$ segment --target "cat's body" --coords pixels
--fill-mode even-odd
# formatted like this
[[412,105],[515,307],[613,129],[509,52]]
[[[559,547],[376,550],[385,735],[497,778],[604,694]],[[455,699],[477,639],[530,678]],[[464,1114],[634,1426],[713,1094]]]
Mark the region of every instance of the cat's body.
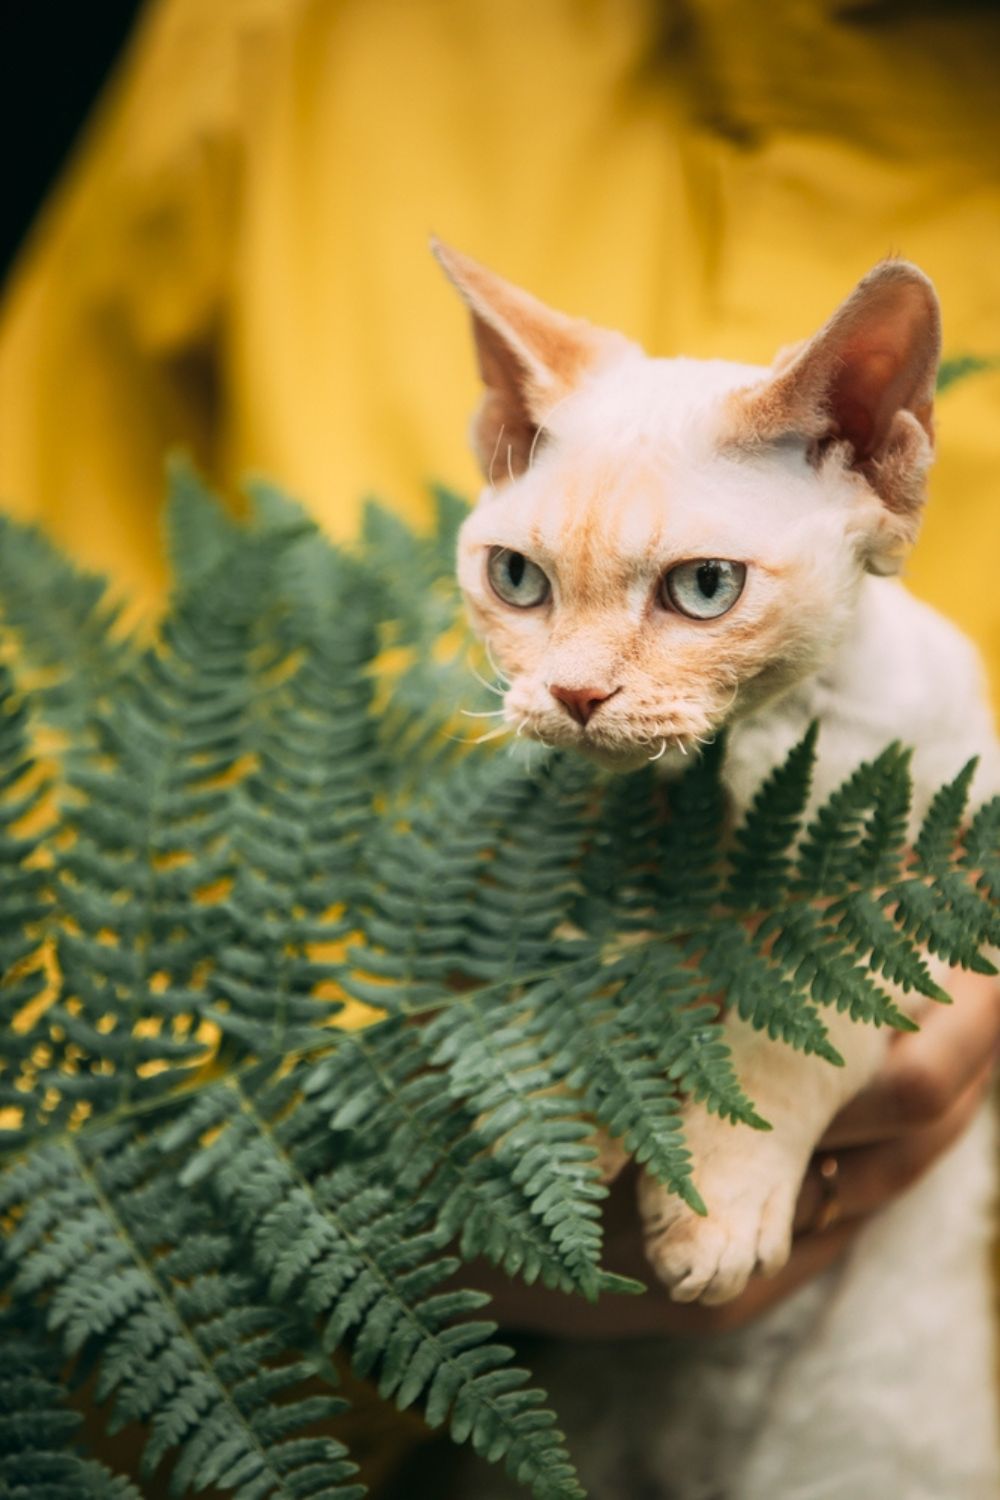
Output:
[[[503,705],[511,726],[624,769],[655,758],[667,773],[706,736],[729,725],[726,781],[737,812],[815,718],[821,727],[814,797],[823,797],[859,763],[898,739],[914,747],[915,812],[974,753],[985,757],[976,795],[1000,789],[996,746],[974,651],[955,629],[889,578],[916,531],[931,448],[931,405],[939,342],[936,302],[925,277],[899,262],[876,269],[814,341],[768,370],[713,362],[651,360],[620,338],[561,317],[448,250],[441,259],[471,306],[486,393],[474,437],[491,485],[463,530],[459,572],[473,618],[511,682]],[[534,1365],[557,1405],[593,1500],[993,1500],[1000,1490],[988,1248],[992,1182],[991,1122],[986,1113],[953,1151],[858,1237],[846,1263],[744,1331],[707,1341],[547,1348]],[[739,1294],[754,1270],[778,1270],[788,1255],[794,1204],[812,1153],[834,1113],[873,1076],[887,1044],[885,1035],[832,1014],[831,1037],[846,1060],[842,1070],[766,1041],[732,1016],[726,1022],[735,1063],[750,1096],[774,1128],[766,1135],[687,1109],[696,1180],[710,1211],[704,1220],[647,1178],[639,1190],[650,1261],[677,1300],[722,1303]],[[515,1494],[502,1480],[475,1476],[476,1496]]]
[[[989,1252],[995,1142],[991,1121],[984,1113],[970,1133],[924,1179],[861,1232],[846,1262],[742,1330],[694,1340],[534,1341],[524,1357],[555,1407],[590,1500],[994,1500],[1000,1489],[996,1455],[995,1349],[990,1320]],[[513,1500],[523,1492],[504,1474],[470,1461],[454,1493],[458,1500]]]

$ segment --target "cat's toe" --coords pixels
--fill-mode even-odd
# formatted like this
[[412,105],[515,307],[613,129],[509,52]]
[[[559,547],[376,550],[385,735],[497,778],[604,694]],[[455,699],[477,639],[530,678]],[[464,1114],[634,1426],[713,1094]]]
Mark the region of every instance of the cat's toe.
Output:
[[787,1187],[772,1193],[762,1209],[757,1244],[757,1270],[766,1277],[776,1275],[787,1263],[791,1250],[795,1194]]
[[719,1226],[713,1226],[712,1232],[702,1232],[694,1255],[686,1256],[687,1265],[679,1279],[669,1283],[672,1299],[685,1303],[699,1301],[706,1305],[718,1305],[732,1300],[742,1292],[756,1267],[756,1256],[752,1244],[742,1236],[730,1234]]
[[705,1220],[697,1220],[692,1216],[692,1223],[679,1222],[654,1234],[647,1234],[645,1245],[646,1256],[657,1277],[669,1290],[673,1299],[679,1302],[692,1302],[699,1299],[716,1274],[724,1247],[724,1236],[719,1226]]
[[719,1256],[715,1271],[702,1290],[699,1300],[706,1306],[717,1306],[733,1300],[743,1292],[759,1264],[755,1247],[750,1238],[737,1235],[727,1240]]
[[676,1301],[720,1305],[740,1295],[755,1272],[774,1275],[787,1261],[791,1240],[793,1197],[789,1190],[775,1187],[768,1196],[756,1201],[745,1197],[701,1218],[675,1200],[668,1205],[657,1203],[657,1212],[646,1214],[646,1254],[653,1270]]

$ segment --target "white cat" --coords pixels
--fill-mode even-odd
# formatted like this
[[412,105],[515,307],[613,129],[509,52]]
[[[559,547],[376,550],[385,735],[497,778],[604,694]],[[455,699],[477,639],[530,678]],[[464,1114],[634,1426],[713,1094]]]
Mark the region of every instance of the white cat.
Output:
[[[821,721],[816,799],[895,738],[915,748],[916,813],[972,753],[985,756],[976,795],[1000,789],[996,746],[975,651],[957,630],[893,580],[917,531],[933,444],[932,405],[941,338],[937,300],[926,276],[901,260],[877,265],[812,340],[782,354],[771,369],[714,361],[652,359],[623,337],[559,314],[455,251],[438,245],[435,252],[469,307],[485,392],[472,431],[488,486],[460,533],[459,577],[473,622],[509,681],[504,716],[520,732],[626,770],[654,758],[668,771],[704,738],[729,724],[726,782],[738,809],[816,717]],[[991,1120],[985,1112],[954,1150],[859,1236],[846,1263],[741,1333],[704,1341],[548,1346],[533,1363],[550,1392],[593,1500],[996,1500],[1000,1492],[988,1245],[993,1172]],[[686,1110],[697,1183],[710,1212],[703,1220],[649,1178],[639,1189],[650,1262],[675,1299],[719,1303],[738,1295],[753,1272],[779,1269],[789,1252],[794,1204],[812,1153],[833,1115],[874,1073],[887,1042],[884,1033],[826,1013],[842,1070],[763,1039],[732,1015],[725,1022],[738,1072],[772,1132],[734,1128],[694,1106]],[[475,1475],[476,1500],[517,1493],[501,1476]]]

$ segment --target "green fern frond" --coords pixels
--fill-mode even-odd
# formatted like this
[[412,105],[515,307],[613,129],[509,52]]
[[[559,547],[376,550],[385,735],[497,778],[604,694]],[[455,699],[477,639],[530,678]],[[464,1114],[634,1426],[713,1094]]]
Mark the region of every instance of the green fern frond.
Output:
[[[426,787],[402,801],[382,827],[374,861],[379,880],[372,882],[364,925],[370,946],[358,960],[366,970],[399,986],[395,1003],[417,1004],[426,991],[419,982],[437,980],[457,969],[482,980],[502,982],[506,976],[543,962],[554,950],[553,930],[566,910],[577,881],[575,867],[587,829],[581,818],[591,774],[563,760],[532,775],[517,763],[496,758],[468,759],[442,775],[430,798]],[[349,978],[346,982],[361,999],[371,998],[370,990],[357,991]]]
[[408,1194],[420,1194],[436,1204],[437,1223],[448,1241],[456,1240],[463,1260],[481,1255],[531,1284],[539,1278],[547,1286],[569,1292],[576,1285],[544,1219],[532,1213],[532,1200],[490,1148],[490,1141],[478,1128],[476,1112],[453,1100],[440,1069],[433,1067],[425,1030],[392,1018],[385,1023],[342,1038],[334,1052],[311,1072],[304,1086],[333,1132],[362,1130],[366,1157]]
[[788,756],[762,783],[749,808],[737,833],[730,859],[730,878],[726,896],[737,911],[754,913],[778,903],[785,894],[793,863],[793,850],[809,798],[819,725],[814,723]]
[[599,1204],[608,1192],[599,1180],[590,1125],[581,1117],[579,1099],[561,1089],[560,1072],[552,1066],[545,1042],[532,1032],[529,1015],[501,988],[486,998],[461,995],[425,1025],[433,1064],[445,1070],[450,1096],[462,1102],[473,1101],[478,1111],[477,1132],[515,1186],[521,1188],[535,1218],[547,1228],[551,1243],[574,1285],[592,1300],[600,1291],[601,1222]]
[[720,737],[707,746],[688,771],[668,787],[667,816],[657,841],[656,911],[666,928],[675,922],[683,928],[685,916],[695,906],[703,912],[708,912],[723,888],[723,871],[719,857],[726,823],[726,800],[720,774],[725,752],[725,739]]
[[[240,1268],[230,1236],[219,1231],[197,1201],[178,1194],[175,1176],[163,1172],[164,1157],[152,1142],[135,1142],[125,1127],[41,1149],[32,1161],[6,1175],[4,1200],[9,1209],[18,1199],[26,1205],[7,1245],[7,1290],[12,1297],[48,1297],[47,1326],[69,1357],[100,1348],[97,1400],[112,1400],[110,1431],[133,1421],[148,1425],[143,1471],[152,1473],[168,1453],[174,1452],[173,1484],[178,1494],[217,1483],[242,1500],[283,1500],[328,1494],[342,1500],[360,1500],[363,1488],[341,1482],[354,1474],[341,1444],[327,1438],[304,1454],[288,1437],[345,1409],[340,1398],[295,1396],[313,1364],[284,1357],[287,1320],[266,1305],[255,1305],[253,1283]],[[309,1465],[303,1484],[296,1476]]]
[[167,462],[168,502],[165,517],[167,550],[175,587],[185,591],[207,582],[238,546],[240,538],[240,526],[219,497],[212,493],[200,479],[186,455],[176,453]]
[[953,780],[940,788],[935,795],[925,816],[914,844],[917,868],[923,873],[936,874],[951,867],[954,850],[960,831],[978,761],[974,759],[968,762]]
[[5,1356],[0,1367],[0,1495],[5,1500],[142,1500],[139,1490],[126,1478],[111,1473],[104,1465],[81,1456],[77,1449],[82,1416],[67,1406],[65,1387],[60,1384],[60,1361],[55,1350],[22,1309],[0,1309],[0,1338]]
[[[64,1029],[88,1058],[102,1059],[101,1069],[80,1068],[53,1120],[64,1118],[72,1094],[102,1111],[174,1086],[204,1052],[204,1044],[173,1031],[178,1002],[188,1006],[197,968],[211,958],[229,924],[225,909],[202,894],[232,877],[231,805],[236,794],[232,768],[257,747],[273,674],[281,668],[281,655],[261,641],[260,614],[276,549],[245,539],[236,588],[230,558],[210,573],[198,595],[182,594],[157,646],[147,652],[112,708],[96,717],[103,751],[101,760],[71,776],[65,821],[74,841],[60,862],[59,897],[69,923],[57,937],[63,991],[46,1016],[47,1026]],[[136,1035],[139,1022],[153,1023],[145,1035]],[[253,603],[243,590],[254,586]]]
[[369,631],[346,632],[337,649],[319,633],[300,647],[298,664],[279,692],[273,695],[257,741],[257,766],[234,791],[230,809],[229,834],[237,876],[226,907],[230,922],[225,943],[217,944],[211,989],[218,1002],[209,1013],[233,1042],[256,1053],[310,1043],[309,1027],[331,1020],[337,1007],[318,992],[340,979],[346,965],[318,957],[349,935],[360,894],[360,850],[372,831],[381,757],[371,708],[372,686],[367,670],[372,646]]
[[[858,767],[843,785],[835,790],[817,812],[804,833],[798,855],[798,889],[812,894],[831,896],[840,895],[873,864],[873,845],[878,819],[876,811],[894,774],[905,775],[899,747],[892,744],[877,758]],[[891,818],[885,822],[896,831]]]
[[[793,906],[786,912],[769,916],[757,931],[757,940],[768,945],[770,959],[778,965],[791,984],[800,986],[816,1004],[848,1013],[854,1020],[908,1031],[915,1028],[874,977],[881,967],[865,947],[870,933],[852,938],[851,919],[861,922],[861,907],[869,898],[868,891],[853,891],[840,902],[820,910],[804,904]],[[893,961],[901,964],[900,949],[907,947],[905,941],[893,948]],[[884,946],[889,937],[883,932],[878,935]]]
[[[423,1396],[427,1422],[434,1427],[446,1421],[455,1440],[468,1441],[491,1462],[503,1458],[509,1470],[544,1500],[570,1500],[583,1494],[554,1429],[554,1415],[540,1408],[542,1393],[526,1387],[527,1373],[509,1365],[514,1351],[491,1341],[497,1325],[468,1318],[490,1301],[484,1293],[445,1287],[462,1262],[442,1253],[448,1236],[429,1225],[430,1205],[401,1201],[391,1186],[374,1182],[367,1168],[346,1164],[308,1179],[298,1167],[296,1146],[288,1148],[280,1114],[285,1092],[279,1083],[276,1101],[265,1087],[256,1098],[240,1090],[227,1128],[213,1145],[212,1189],[227,1217],[241,1227],[257,1270],[277,1303],[291,1298],[304,1313],[321,1319],[324,1349],[346,1348],[359,1375],[376,1374],[380,1394],[404,1409]],[[278,1103],[279,1119],[272,1124],[269,1108]],[[182,1172],[181,1183],[193,1182],[194,1173]]]
[[17,650],[19,679],[32,688],[32,706],[36,717],[66,733],[70,751],[88,743],[94,706],[112,697],[117,683],[134,665],[135,648],[121,624],[121,607],[110,598],[106,579],[76,567],[37,529],[0,515],[0,625]]
[[996,356],[983,356],[972,354],[965,354],[943,359],[939,368],[936,387],[938,394],[942,394],[971,376],[998,368],[1000,361]]
[[[900,932],[887,915],[884,898],[878,899],[867,891],[855,891],[829,907],[828,915],[853,958],[865,960],[872,973],[882,975],[888,982],[901,988],[904,993],[915,991],[937,1001],[947,1003],[949,996],[934,980],[922,955]],[[890,1022],[898,1028],[902,1023],[896,1014]],[[839,971],[832,976],[834,984],[839,983]],[[844,952],[842,962],[848,958]]]
[[[248,523],[237,522],[180,467],[169,512],[178,589],[150,649],[122,645],[99,583],[82,580],[33,533],[7,522],[0,600],[13,666],[0,673],[1,1016],[10,1033],[0,1074],[4,1294],[70,1380],[93,1369],[110,1424],[142,1423],[149,1467],[170,1460],[178,1494],[210,1485],[246,1500],[361,1494],[344,1447],[314,1430],[343,1410],[328,1352],[338,1348],[398,1406],[415,1404],[546,1500],[581,1494],[552,1415],[481,1313],[483,1294],[462,1287],[462,1264],[477,1257],[569,1295],[635,1291],[601,1266],[601,1202],[593,1133],[600,1126],[698,1210],[684,1134],[685,1099],[756,1129],[765,1126],[736,1078],[723,1024],[728,1006],[765,1034],[836,1063],[824,1019],[830,1006],[865,1024],[910,1026],[889,985],[941,999],[924,950],[986,973],[986,950],[1000,939],[1000,798],[966,818],[969,767],[934,799],[912,851],[906,846],[912,783],[906,750],[892,745],[809,812],[815,729],[765,781],[740,829],[729,829],[720,739],[673,782],[646,771],[611,779],[566,755],[461,754],[442,731],[472,689],[450,570],[461,503],[442,491],[430,537],[373,508],[357,551],[335,549],[289,499],[258,483]],[[67,745],[58,799],[49,799],[29,749],[33,724],[58,716]],[[364,1031],[339,1031],[352,999],[374,1008]],[[54,1420],[56,1463],[78,1461]],[[54,605],[51,621],[34,620],[29,593]]]
[[[977,888],[981,890],[996,910],[1000,911],[1000,796],[996,796],[978,810],[964,834],[962,841],[963,851],[960,863],[963,871],[974,876]],[[1000,917],[998,917],[994,935],[990,940],[993,945],[1000,943]]]
[[829,1042],[826,1028],[816,1007],[803,997],[800,988],[761,950],[741,925],[733,923],[716,928],[698,959],[700,972],[705,976],[709,992],[724,995],[740,1016],[755,1028],[808,1054],[814,1053],[836,1066],[843,1061]]
[[[43,839],[40,832],[25,833],[23,828],[40,822],[44,789],[28,747],[28,709],[16,692],[9,670],[0,664],[0,1018],[6,1042],[0,1064],[0,1109],[14,1110],[22,1125],[9,1133],[0,1130],[0,1142],[20,1139],[20,1128],[36,1128],[41,1118],[41,1097],[33,1087],[38,1026],[24,1023],[24,1017],[43,1002],[47,979],[41,953],[44,931],[53,910],[44,870],[38,866]],[[55,1047],[61,1061],[64,1049]]]
[[[535,1013],[534,1024],[556,1048],[556,1067],[585,1108],[639,1163],[701,1213],[705,1209],[692,1181],[690,1154],[685,1145],[676,1079],[671,1074],[677,1060],[664,1038],[667,985],[647,982],[639,996],[638,975],[623,964],[596,979],[589,964],[579,978],[567,972],[562,979],[535,986],[530,997]],[[685,987],[685,1000],[691,997],[690,984]]]

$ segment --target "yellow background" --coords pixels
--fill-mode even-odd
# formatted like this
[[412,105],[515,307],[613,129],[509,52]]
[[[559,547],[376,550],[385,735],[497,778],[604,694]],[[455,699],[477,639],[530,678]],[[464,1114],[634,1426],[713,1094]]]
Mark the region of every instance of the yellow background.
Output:
[[[148,600],[164,583],[158,524],[164,446],[181,440],[230,491],[248,470],[262,471],[298,493],[335,534],[350,534],[362,496],[374,492],[419,517],[429,476],[471,492],[476,479],[463,437],[476,386],[465,319],[426,250],[431,229],[562,308],[623,329],[655,351],[759,360],[815,327],[872,263],[892,249],[915,259],[935,278],[944,304],[946,353],[1000,354],[1000,18],[965,7],[693,0],[160,0],[149,6],[117,79],[32,240],[0,312],[0,497],[16,513],[39,517],[78,555]],[[930,515],[910,573],[914,587],[976,634],[1000,682],[1000,372],[975,377],[942,399]]]

